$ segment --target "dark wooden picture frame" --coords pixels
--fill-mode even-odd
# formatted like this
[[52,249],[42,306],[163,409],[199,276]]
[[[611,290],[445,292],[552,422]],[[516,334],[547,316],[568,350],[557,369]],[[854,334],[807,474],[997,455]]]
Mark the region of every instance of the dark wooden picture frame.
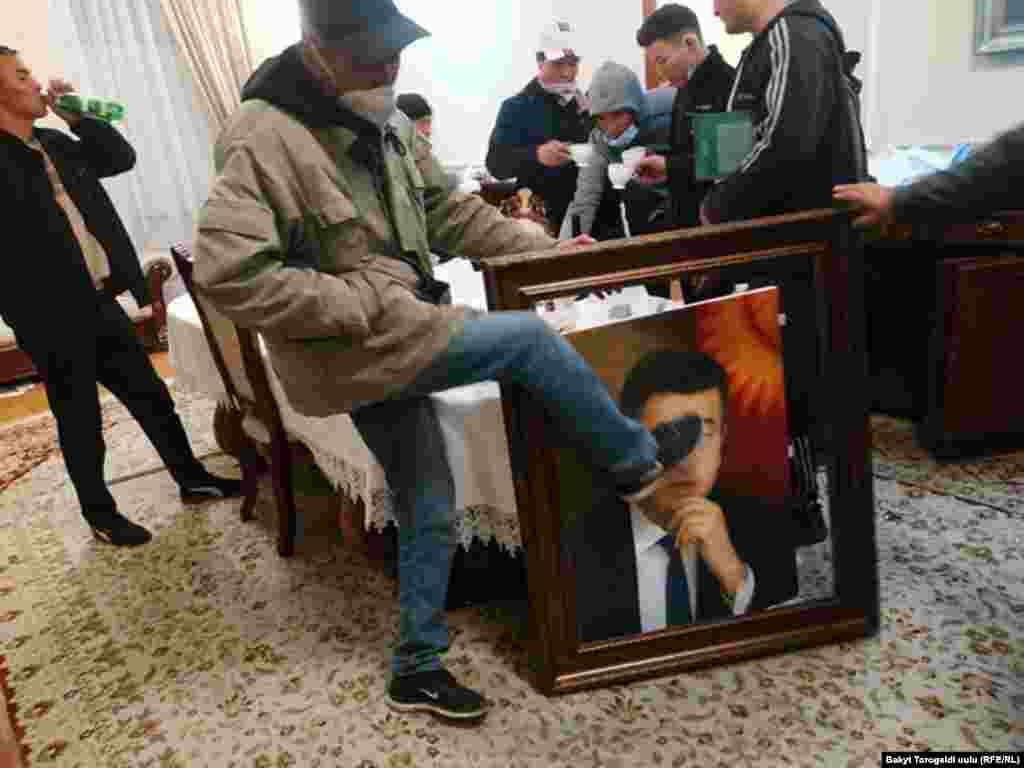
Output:
[[574,565],[564,546],[555,455],[544,410],[523,390],[503,383],[502,397],[522,537],[527,554],[531,658],[537,688],[547,694],[563,693],[874,634],[880,619],[870,454],[862,251],[847,214],[825,210],[601,243],[564,252],[548,251],[490,258],[482,260],[489,307],[493,310],[533,310],[535,303],[588,290],[663,282],[705,272],[744,282],[752,279],[799,287],[815,297],[818,345],[807,353],[815,363],[812,407],[827,470],[835,590],[832,598],[768,610],[726,621],[678,627],[599,642],[582,643],[578,640]]

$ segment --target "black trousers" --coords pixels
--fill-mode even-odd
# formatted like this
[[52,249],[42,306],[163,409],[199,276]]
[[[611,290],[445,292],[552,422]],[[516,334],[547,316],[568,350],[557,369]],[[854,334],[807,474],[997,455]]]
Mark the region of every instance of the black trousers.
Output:
[[121,401],[139,424],[176,481],[180,484],[203,468],[194,454],[167,387],[154,369],[130,319],[116,299],[98,293],[94,317],[90,307],[85,311],[86,317],[70,318],[66,335],[58,341],[34,343],[31,339],[21,345],[31,358],[44,381],[50,408],[56,420],[59,440],[67,469],[82,508],[115,504],[104,479],[105,444],[97,383],[101,383]]

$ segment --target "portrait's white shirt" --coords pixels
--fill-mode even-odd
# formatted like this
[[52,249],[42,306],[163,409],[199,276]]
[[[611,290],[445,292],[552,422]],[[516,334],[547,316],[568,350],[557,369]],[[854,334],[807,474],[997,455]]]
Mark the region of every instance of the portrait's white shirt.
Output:
[[[666,597],[668,576],[669,554],[657,543],[668,532],[651,521],[634,505],[630,505],[633,535],[636,552],[638,600],[642,631],[647,632],[664,628],[667,624],[667,602]],[[684,553],[682,560],[686,572],[690,603],[690,612],[695,622],[700,619],[697,609],[698,577],[697,556],[688,556]],[[755,586],[754,571],[745,563],[746,575],[743,585],[735,597],[733,615],[738,616],[746,612],[752,600]]]

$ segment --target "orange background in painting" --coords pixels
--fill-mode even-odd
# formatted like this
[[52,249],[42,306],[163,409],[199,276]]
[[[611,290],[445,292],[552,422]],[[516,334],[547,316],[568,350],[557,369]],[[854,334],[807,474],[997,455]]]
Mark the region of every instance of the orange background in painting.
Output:
[[663,348],[700,349],[723,365],[729,377],[728,431],[718,485],[735,494],[782,502],[789,492],[788,438],[783,373],[781,330],[778,324],[780,304],[777,288],[730,296],[655,315],[572,333],[566,337],[602,378],[617,403],[626,374],[646,353]]
[[783,499],[789,491],[790,481],[787,462],[788,438],[783,372],[781,331],[778,321],[780,308],[778,290],[771,290],[745,295],[740,299],[714,302],[695,306],[696,340],[697,348],[714,358],[725,368],[729,378],[730,396],[727,434],[720,485],[737,491],[749,489],[762,498]]

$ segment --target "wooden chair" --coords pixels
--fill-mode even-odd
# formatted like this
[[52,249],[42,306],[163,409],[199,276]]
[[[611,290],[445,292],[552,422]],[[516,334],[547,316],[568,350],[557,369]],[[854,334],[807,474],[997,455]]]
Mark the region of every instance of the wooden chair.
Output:
[[260,350],[257,332],[240,327],[221,313],[198,291],[193,278],[193,260],[187,248],[180,244],[171,247],[173,258],[188,292],[196,306],[212,356],[220,373],[229,396],[234,416],[241,428],[237,432],[245,436],[240,457],[244,495],[241,516],[244,521],[251,520],[258,490],[258,475],[269,469],[278,513],[278,552],[283,558],[293,554],[296,528],[296,512],[292,481],[292,469],[296,461],[313,461],[313,455],[302,442],[290,438],[284,426],[278,405],[272,390]]

